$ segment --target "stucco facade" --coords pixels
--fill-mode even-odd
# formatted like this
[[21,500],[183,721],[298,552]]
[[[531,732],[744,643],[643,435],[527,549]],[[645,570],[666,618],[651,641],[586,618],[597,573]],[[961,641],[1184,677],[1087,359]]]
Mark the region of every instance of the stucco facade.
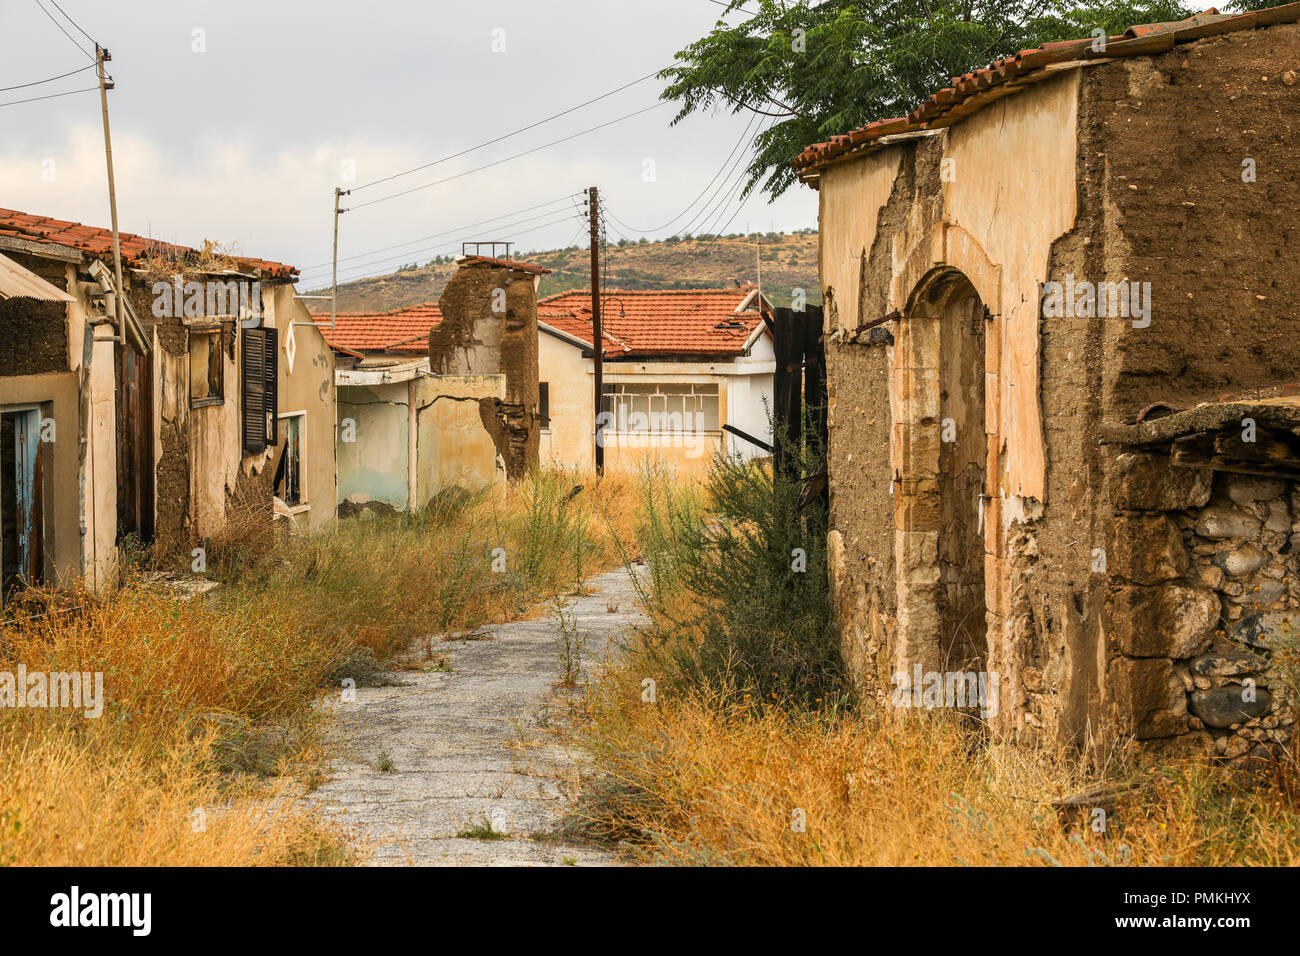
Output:
[[[1295,380],[1300,338],[1288,331],[1300,310],[1295,251],[1271,209],[1298,205],[1293,116],[1300,88],[1283,67],[1300,59],[1300,27],[1284,21],[1260,30],[1254,17],[1231,32],[1136,33],[1130,54],[1084,55],[1023,71],[1014,84],[914,115],[901,130],[826,161],[803,161],[800,173],[820,190],[821,278],[827,308],[832,576],[845,656],[864,693],[882,698],[916,671],[982,670],[1000,675],[994,722],[1015,736],[1103,749],[1130,735],[1177,751],[1215,752],[1226,732],[1211,731],[1191,700],[1203,655],[1227,651],[1236,623],[1254,614],[1300,606],[1294,586],[1257,609],[1207,592],[1176,553],[1210,544],[1184,536],[1151,533],[1148,511],[1204,507],[1215,479],[1204,469],[1205,500],[1119,500],[1135,466],[1103,433],[1104,425],[1126,423],[1157,401],[1177,409]],[[1215,612],[1186,640],[1152,608],[1174,587],[1188,587]],[[1145,481],[1153,488],[1185,487],[1187,477],[1166,449]],[[1122,286],[1135,297],[1121,310],[1083,296]],[[1167,636],[1138,650],[1122,636],[1138,626]],[[1140,571],[1165,546],[1175,554],[1157,573]],[[1054,282],[1071,298],[1064,313],[1048,294]],[[1277,552],[1280,573],[1295,559]]]

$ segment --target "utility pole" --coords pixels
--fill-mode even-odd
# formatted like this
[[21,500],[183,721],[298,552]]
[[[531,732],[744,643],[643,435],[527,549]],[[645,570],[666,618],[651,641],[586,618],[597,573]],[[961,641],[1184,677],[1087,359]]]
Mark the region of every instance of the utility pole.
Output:
[[116,288],[115,300],[118,342],[125,344],[125,298],[126,292],[123,282],[118,221],[108,108],[107,90],[114,87],[107,79],[104,64],[112,58],[108,50],[96,44],[96,64],[101,100],[110,206],[112,237],[112,247]]
[[334,191],[333,212],[333,250],[332,273],[331,308],[331,331],[335,330],[336,326],[337,304],[338,241],[338,230],[339,216],[346,211],[340,208],[341,197],[350,194],[350,190],[344,191],[339,187],[335,187]]
[[590,247],[594,367],[595,461],[597,477],[604,475],[604,428],[601,417],[603,401],[603,333],[601,315],[599,257],[599,203],[597,187],[593,186],[589,190]]

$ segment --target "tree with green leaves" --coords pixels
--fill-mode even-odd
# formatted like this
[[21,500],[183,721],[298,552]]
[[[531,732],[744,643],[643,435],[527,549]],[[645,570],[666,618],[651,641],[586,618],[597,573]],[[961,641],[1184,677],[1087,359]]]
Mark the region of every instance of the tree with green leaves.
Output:
[[[668,84],[661,97],[680,104],[674,124],[694,112],[716,109],[756,113],[760,123],[743,193],[747,195],[760,184],[773,200],[796,181],[788,163],[807,146],[882,118],[901,117],[955,76],[987,66],[990,61],[1052,41],[1122,33],[1130,25],[1183,19],[1194,13],[1174,0],[825,0],[730,0],[723,17],[739,12],[748,18],[730,23],[721,18],[709,34],[677,53],[674,64],[659,75]],[[1226,9],[1239,11],[1278,5],[1284,0],[1231,0]]]

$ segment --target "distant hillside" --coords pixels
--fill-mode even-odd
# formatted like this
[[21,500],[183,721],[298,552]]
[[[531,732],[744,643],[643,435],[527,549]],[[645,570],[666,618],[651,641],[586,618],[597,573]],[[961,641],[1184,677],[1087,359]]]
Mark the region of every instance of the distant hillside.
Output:
[[[757,235],[628,242],[622,245],[610,245],[604,280],[607,287],[628,289],[713,288],[754,281],[757,277],[756,248],[761,250],[763,291],[777,305],[789,305],[792,288],[804,288],[808,304],[820,304],[816,232],[789,234],[766,233]],[[436,260],[423,266],[340,284],[338,292],[338,311],[384,311],[438,299],[456,267],[453,262]],[[516,253],[514,257],[553,269],[553,274],[542,277],[540,292],[543,296],[590,285],[590,256],[585,245],[559,250]],[[329,301],[309,300],[306,304],[315,312],[329,312]],[[327,288],[313,290],[313,294],[329,293]]]

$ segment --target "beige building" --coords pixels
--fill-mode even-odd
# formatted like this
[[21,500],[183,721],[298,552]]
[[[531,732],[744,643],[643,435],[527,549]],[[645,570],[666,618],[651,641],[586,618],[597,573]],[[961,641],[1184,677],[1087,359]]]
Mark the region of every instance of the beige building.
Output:
[[[698,290],[608,290],[602,297],[605,467],[633,470],[648,459],[686,470],[705,470],[716,455],[750,457],[766,454],[765,449],[724,429],[729,425],[770,446],[774,366],[769,305],[753,287]],[[538,377],[542,422],[540,460],[552,466],[594,468],[594,360],[590,294],[573,290],[543,299],[539,303]]]
[[[44,300],[20,293],[0,300],[0,319],[7,325],[10,358],[0,361],[0,477],[3,508],[23,530],[0,548],[7,590],[19,579],[66,583],[78,578],[99,589],[115,581],[120,547],[130,539],[189,569],[193,550],[220,533],[236,510],[264,515],[269,534],[277,473],[288,474],[296,490],[292,510],[311,526],[323,519],[310,505],[319,497],[332,503],[334,406],[331,357],[309,316],[292,292],[296,270],[283,264],[163,243],[127,232],[120,235],[126,292],[123,323],[119,327],[109,230],[7,210],[0,210],[0,252],[9,257],[10,278],[19,269],[61,294]],[[8,461],[4,436],[14,433],[25,452]]]
[[343,313],[321,327],[337,354],[336,381],[340,422],[337,452],[339,471],[338,504],[340,513],[420,510],[442,491],[457,488],[473,491],[522,475],[536,460],[536,279],[544,270],[525,264],[469,255],[445,291],[442,305],[428,303],[380,313]]
[[1139,26],[1099,44],[1090,38],[1027,51],[955,80],[902,119],[883,120],[805,151],[794,163],[803,181],[820,191],[820,273],[827,315],[831,573],[845,656],[864,693],[887,701],[934,676],[979,672],[992,678],[984,715],[1020,739],[1070,743],[1102,754],[1130,735],[1165,751],[1263,759],[1287,734],[1271,650],[1281,646],[1300,607],[1300,410],[1291,396],[1300,362],[1298,257],[1286,211],[1300,206],[1295,122],[1300,93],[1291,65],[1300,60],[1300,3],[1235,16],[1205,13],[1181,22]]

